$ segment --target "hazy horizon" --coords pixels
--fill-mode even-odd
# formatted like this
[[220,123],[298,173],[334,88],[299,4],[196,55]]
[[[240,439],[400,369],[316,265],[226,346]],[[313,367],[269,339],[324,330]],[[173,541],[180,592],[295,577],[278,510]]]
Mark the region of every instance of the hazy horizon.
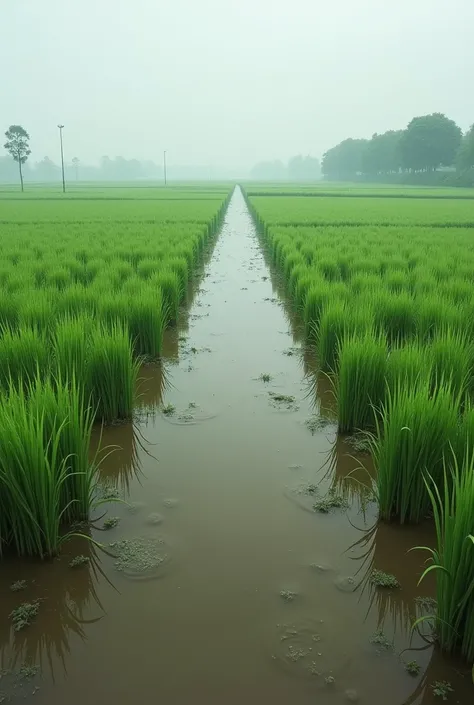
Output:
[[58,161],[58,123],[63,123],[66,161],[77,155],[82,162],[97,163],[102,155],[153,160],[161,164],[163,148],[167,150],[169,163],[245,169],[262,160],[286,159],[298,153],[321,157],[326,150],[346,137],[369,137],[375,132],[403,128],[414,115],[445,111],[465,131],[474,120],[474,102],[468,98],[467,76],[474,74],[474,51],[469,32],[474,23],[474,4],[469,0],[402,0],[390,8],[376,0],[335,0],[329,6],[308,0],[295,0],[291,3],[242,0],[235,2],[165,0],[158,4],[152,0],[85,0],[73,4],[53,0],[18,0],[0,10],[2,75],[2,132],[11,124],[21,124],[31,133],[32,163],[46,156]]

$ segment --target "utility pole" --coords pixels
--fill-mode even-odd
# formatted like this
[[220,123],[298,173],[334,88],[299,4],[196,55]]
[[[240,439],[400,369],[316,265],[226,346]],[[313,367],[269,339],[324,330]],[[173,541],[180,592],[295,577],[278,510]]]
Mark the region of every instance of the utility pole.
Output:
[[64,127],[64,125],[58,125],[58,126],[60,133],[60,139],[61,157],[62,173],[62,177],[63,193],[67,192],[66,191],[65,186],[65,178],[64,163],[63,144],[62,131]]
[[164,184],[166,188],[167,182],[167,173],[166,156],[167,150],[164,150],[163,155],[164,174]]

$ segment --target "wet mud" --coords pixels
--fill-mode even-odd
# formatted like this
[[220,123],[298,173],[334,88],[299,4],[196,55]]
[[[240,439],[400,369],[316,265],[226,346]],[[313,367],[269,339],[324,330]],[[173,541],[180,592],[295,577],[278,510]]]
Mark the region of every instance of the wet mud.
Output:
[[[416,545],[433,545],[433,530],[429,524],[415,529],[377,524],[369,456],[335,432],[333,399],[327,378],[318,374],[314,352],[305,348],[301,326],[263,252],[242,195],[237,188],[216,245],[200,270],[177,329],[167,333],[165,363],[141,368],[135,423],[96,431],[92,452],[102,443],[102,496],[109,500],[97,507],[92,525],[79,527],[104,548],[77,536],[66,543],[60,557],[49,563],[4,559],[0,576],[0,702],[23,702],[44,705],[124,705],[146,703],[225,705],[305,705],[359,702],[368,705],[434,704],[433,681],[451,682],[450,702],[469,704],[473,693],[467,666],[441,656],[431,644],[429,619],[420,633],[410,631],[414,619],[432,609],[433,583],[417,586],[426,556],[407,550]],[[9,615],[23,604],[38,601],[39,608],[30,625],[15,632]],[[400,589],[380,588],[370,578],[375,569],[396,576]],[[340,505],[314,509],[318,499],[342,497]],[[410,676],[404,664],[417,660],[421,673]],[[73,569],[69,565],[77,555],[88,559]]]

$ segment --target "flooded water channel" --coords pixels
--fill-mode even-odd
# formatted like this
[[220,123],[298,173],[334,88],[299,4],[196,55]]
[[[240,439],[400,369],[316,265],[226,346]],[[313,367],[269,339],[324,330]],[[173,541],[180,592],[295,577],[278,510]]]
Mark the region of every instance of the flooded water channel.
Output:
[[[432,583],[416,587],[425,556],[408,548],[433,541],[430,526],[405,530],[376,523],[376,507],[367,492],[371,470],[368,460],[337,435],[331,416],[331,394],[326,380],[318,378],[312,352],[303,349],[301,336],[262,251],[240,189],[236,189],[214,251],[206,263],[191,306],[177,330],[168,336],[166,365],[143,368],[136,424],[105,429],[101,443],[118,447],[103,461],[104,492],[115,491],[130,504],[109,503],[98,508],[93,537],[109,547],[107,554],[81,538],[73,539],[53,564],[6,560],[2,565],[0,627],[1,668],[0,702],[34,702],[40,705],[126,705],[134,703],[229,705],[305,705],[359,702],[369,705],[438,702],[431,684],[446,680],[452,684],[449,702],[473,702],[467,667],[444,660],[421,635],[409,633],[414,617],[424,614],[418,596],[432,596]],[[8,616],[21,602],[40,599],[37,618],[23,631],[13,632]],[[396,575],[402,588],[391,591],[374,588],[368,579],[374,567]],[[314,509],[330,492],[348,505],[323,512]],[[415,660],[422,666],[419,676],[408,675],[403,664]],[[85,554],[90,561],[73,569],[68,565],[76,554]],[[116,527],[102,529],[105,518],[119,517]],[[9,585],[25,579],[24,591],[11,592]]]

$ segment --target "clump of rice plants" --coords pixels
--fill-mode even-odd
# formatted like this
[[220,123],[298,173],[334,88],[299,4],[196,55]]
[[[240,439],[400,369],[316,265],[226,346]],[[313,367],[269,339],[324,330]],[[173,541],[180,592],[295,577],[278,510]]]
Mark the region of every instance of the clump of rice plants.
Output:
[[22,325],[16,329],[3,328],[0,332],[0,386],[7,390],[11,384],[27,386],[38,374],[44,374],[48,368],[49,358],[49,351],[48,344],[44,335],[31,326]]
[[[431,473],[425,480],[434,516],[436,532],[436,549],[423,548],[429,555],[430,564],[423,573],[421,581],[432,571],[436,571],[436,596],[437,610],[429,618],[434,619],[437,639],[441,648],[448,652],[459,651],[471,664],[474,660],[474,458],[473,445],[465,447],[464,457],[460,461],[453,452],[445,462],[444,475],[441,480]],[[427,618],[421,617],[415,624]]]
[[386,376],[389,389],[393,390],[402,385],[412,388],[416,385],[424,382],[432,377],[432,357],[430,348],[423,345],[419,340],[414,340],[392,348],[388,356]]
[[451,386],[442,383],[433,390],[428,380],[411,388],[401,382],[394,390],[389,389],[376,421],[377,429],[372,445],[372,452],[378,471],[377,479],[378,497],[381,517],[386,520],[396,518],[401,522],[419,522],[427,513],[430,507],[430,499],[425,480],[428,471],[437,482],[442,477],[444,453],[449,449],[449,444],[455,442],[458,426],[458,405],[453,396]]
[[409,294],[405,293],[384,295],[380,293],[372,299],[372,303],[376,325],[386,334],[389,344],[393,345],[410,339],[416,332],[417,315],[415,301]]
[[75,377],[76,381],[81,379],[87,367],[90,337],[93,326],[93,320],[87,316],[68,316],[64,317],[58,321],[52,336],[53,368],[63,379]]
[[369,429],[375,426],[375,410],[384,398],[385,392],[385,375],[387,363],[387,345],[383,336],[369,331],[360,335],[356,334],[344,338],[339,345],[338,351],[339,363],[339,374],[335,384],[338,409],[338,423],[340,432],[352,432],[358,429]]
[[88,454],[92,421],[84,410],[80,393],[75,386],[48,380],[42,382],[39,378],[25,390],[11,387],[7,393],[0,394],[0,550],[6,546],[14,548],[17,554],[49,557],[55,555],[65,537],[61,532],[62,524],[71,517],[88,515],[96,472],[90,468]]
[[[97,479],[97,465],[94,459],[90,459],[89,454],[94,416],[93,411],[81,385],[77,382],[74,375],[69,378],[56,378],[36,379],[34,384],[30,385],[28,403],[30,411],[42,420],[44,441],[47,445],[49,438],[57,438],[58,446],[54,451],[59,458],[66,459],[66,475],[61,484],[60,499],[62,510],[62,520],[68,522],[81,521],[88,518]],[[57,462],[52,446],[46,445],[46,452],[52,464]]]
[[132,345],[128,331],[124,326],[117,322],[108,327],[102,326],[93,331],[91,338],[88,367],[88,386],[90,390],[92,406],[98,419],[109,423],[119,420],[126,420],[132,417],[136,383],[139,369],[139,362],[134,360]]
[[447,327],[435,335],[430,346],[430,354],[432,361],[432,376],[434,385],[442,381],[449,382],[455,395],[463,395],[472,385],[472,379],[474,356],[473,347],[465,331],[453,329],[452,327]]
[[337,371],[337,354],[340,344],[345,336],[349,336],[358,333],[362,333],[370,330],[373,324],[373,319],[370,309],[352,306],[344,301],[332,301],[324,308],[314,337],[318,339],[318,358],[322,370],[327,372],[332,371]]

